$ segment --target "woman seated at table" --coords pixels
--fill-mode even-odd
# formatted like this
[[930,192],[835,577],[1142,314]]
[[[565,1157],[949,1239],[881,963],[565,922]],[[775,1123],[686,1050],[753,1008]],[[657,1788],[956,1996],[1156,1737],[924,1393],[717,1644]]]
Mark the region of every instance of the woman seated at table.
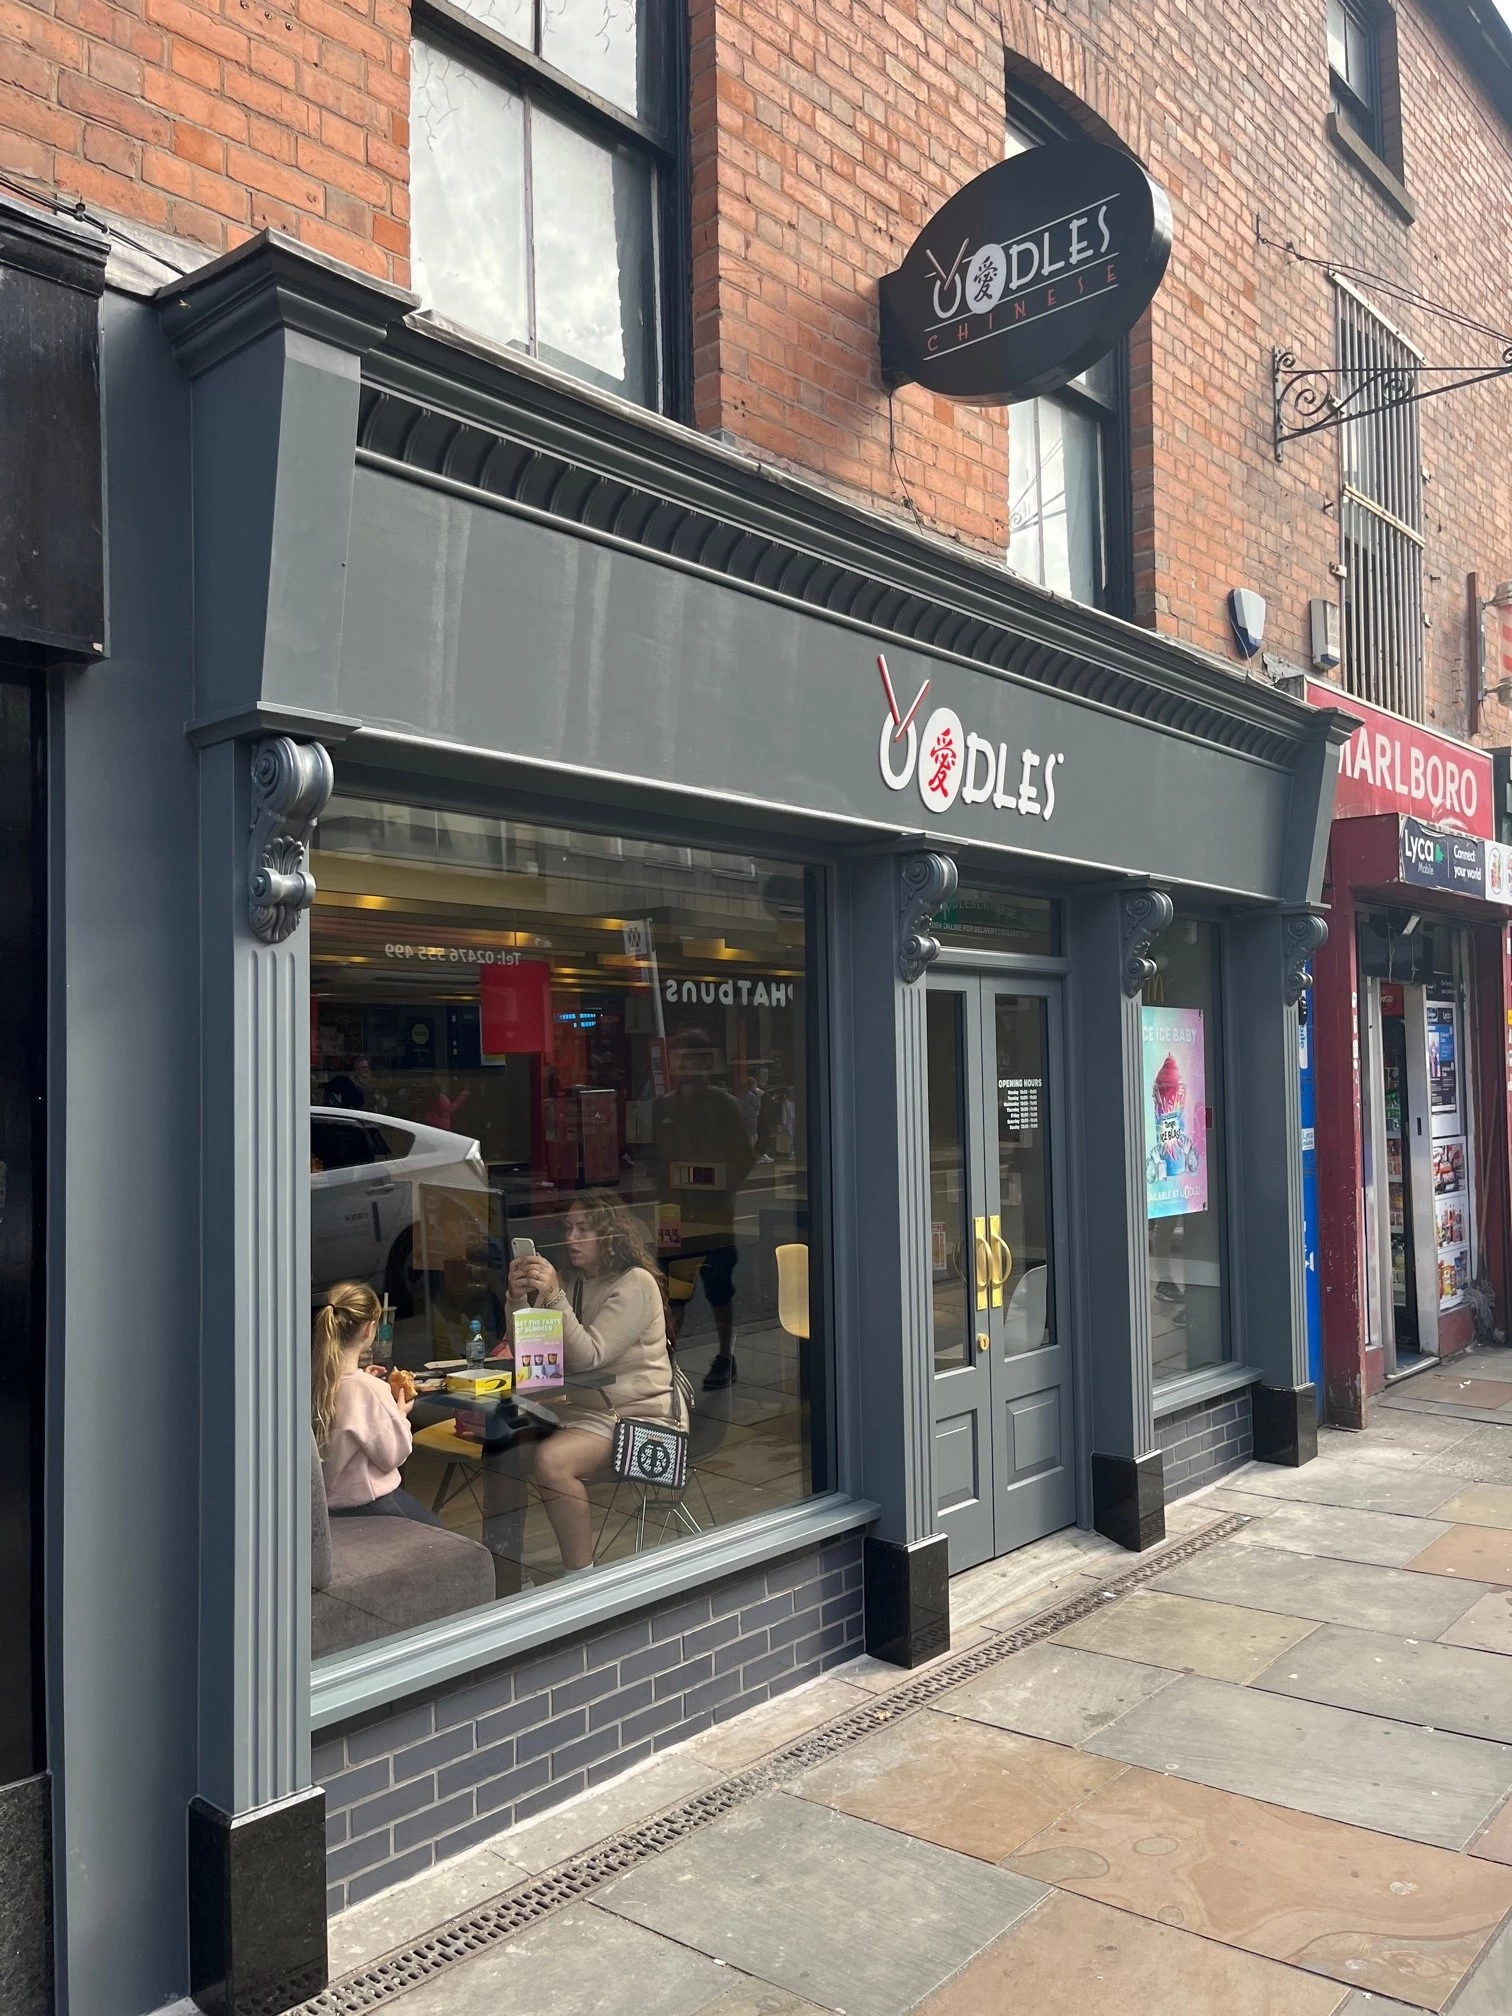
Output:
[[[571,1271],[566,1288],[551,1263],[539,1255],[513,1261],[508,1274],[508,1307],[511,1313],[529,1301],[562,1312],[568,1394],[553,1406],[561,1426],[535,1449],[534,1474],[567,1571],[583,1570],[592,1560],[591,1511],[585,1483],[608,1466],[618,1418],[651,1420],[687,1428],[687,1403],[670,1353],[662,1277],[645,1226],[619,1199],[606,1191],[588,1191],[573,1200],[566,1219],[565,1244]],[[606,1381],[602,1390],[594,1386],[595,1375]]]
[[371,1352],[381,1311],[377,1296],[366,1284],[346,1282],[333,1286],[314,1315],[311,1352],[312,1424],[321,1457],[329,1512],[343,1516],[400,1516],[437,1527],[443,1523],[400,1487],[400,1467],[411,1454],[412,1436],[407,1418],[414,1405],[413,1381],[404,1373],[389,1374],[378,1364],[362,1369],[363,1356]]

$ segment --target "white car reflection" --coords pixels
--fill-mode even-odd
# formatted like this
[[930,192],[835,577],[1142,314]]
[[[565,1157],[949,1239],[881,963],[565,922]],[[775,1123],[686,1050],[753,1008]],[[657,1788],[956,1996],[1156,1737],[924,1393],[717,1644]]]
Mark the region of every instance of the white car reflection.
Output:
[[400,1316],[409,1314],[423,1294],[422,1258],[435,1268],[441,1256],[420,1246],[425,1188],[461,1197],[465,1208],[474,1198],[477,1223],[486,1235],[488,1176],[478,1140],[421,1124],[343,1108],[312,1107],[310,1129],[311,1286],[316,1296],[343,1279],[364,1281],[388,1295]]

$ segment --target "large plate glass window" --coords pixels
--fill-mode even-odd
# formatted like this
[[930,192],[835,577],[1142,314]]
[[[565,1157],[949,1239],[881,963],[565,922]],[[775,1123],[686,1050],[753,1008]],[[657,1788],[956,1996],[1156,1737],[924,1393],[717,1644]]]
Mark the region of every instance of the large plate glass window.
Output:
[[827,1489],[821,1262],[811,1192],[816,873],[796,863],[337,795],[318,829],[312,933],[311,1234],[314,1301],[314,1648],[316,1657],[730,1526]]
[[1144,990],[1141,1008],[1143,1164],[1149,1259],[1149,1312],[1154,1379],[1158,1382],[1221,1363],[1227,1355],[1224,1216],[1224,1125],[1217,927],[1180,914],[1152,948],[1157,971]]
[[[1080,602],[1127,613],[1132,600],[1125,409],[1126,343],[1122,343],[1058,394],[1016,403],[1009,411],[1009,539],[1007,561],[1011,571]],[[1077,136],[1078,129],[1010,76],[1004,153],[1011,157],[1050,140]]]
[[416,10],[411,75],[412,280],[426,307],[448,321],[531,354],[643,405],[675,410],[682,322],[677,101],[681,94],[674,0],[473,0],[465,9],[441,3]]

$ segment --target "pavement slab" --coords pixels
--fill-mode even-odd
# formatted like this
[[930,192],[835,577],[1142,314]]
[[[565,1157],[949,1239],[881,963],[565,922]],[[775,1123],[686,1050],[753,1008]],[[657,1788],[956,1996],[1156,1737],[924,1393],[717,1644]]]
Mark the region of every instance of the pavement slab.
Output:
[[1253,1682],[1257,1688],[1505,1744],[1512,1744],[1512,1669],[1498,1653],[1324,1624],[1310,1638],[1282,1655]]
[[1155,1579],[1156,1589],[1328,1623],[1337,1623],[1434,1639],[1487,1592],[1489,1585],[1401,1569],[1322,1559],[1260,1545],[1235,1546],[1231,1541],[1211,1549]]
[[1453,2008],[1453,2016],[1507,2016],[1512,2009],[1512,1925],[1504,1928],[1470,1977]]
[[1151,1665],[1200,1673],[1209,1677],[1242,1683],[1251,1680],[1285,1651],[1319,1627],[1314,1622],[1152,1590],[1137,1590],[1057,1634],[1056,1642]]
[[1098,1754],[1363,1828],[1452,1849],[1465,1846],[1512,1787],[1512,1750],[1448,1732],[1410,1727],[1356,1712],[1188,1675],[1089,1739],[1085,1746]]
[[599,2016],[701,2016],[732,1986],[729,1975],[702,1954],[660,1938],[589,1903],[573,1905],[397,1998],[393,2006],[405,2016],[458,2016],[458,2012],[508,2011],[508,2016],[580,2016],[589,2009]]
[[1412,1570],[1444,1577],[1472,1578],[1483,1584],[1512,1585],[1512,1532],[1479,1525],[1454,1525],[1449,1533],[1431,1543],[1409,1563]]
[[1382,1446],[1371,1450],[1329,1454],[1298,1468],[1257,1464],[1227,1479],[1233,1487],[1257,1495],[1422,1517],[1431,1516],[1459,1487],[1462,1480],[1451,1474],[1421,1468],[1408,1451]]
[[1288,1500],[1275,1503],[1270,1516],[1234,1536],[1232,1544],[1254,1544],[1316,1556],[1398,1568],[1450,1529],[1446,1520]]
[[[1022,1917],[1046,1893],[1029,1879],[789,1795],[778,1791],[757,1798],[597,1892],[599,1907],[794,1994],[857,2016],[904,2016],[963,1964]],[[661,2009],[653,1996],[642,1995],[636,2010]]]
[[1493,1817],[1482,1832],[1470,1845],[1470,1851],[1473,1855],[1512,1865],[1512,1800],[1509,1800]]
[[986,2016],[1009,2011],[1033,2012],[1033,2016],[1199,2016],[1335,2016],[1343,1996],[1337,1984],[1063,1892],[1050,1898],[1013,1931],[1003,1937],[925,2003],[919,2016]]
[[488,1846],[445,1861],[416,1877],[328,1919],[328,1964],[332,1978],[370,1964],[373,1960],[424,1935],[440,1923],[493,1898],[527,1880],[527,1872]]
[[955,1716],[925,1711],[884,1730],[801,1777],[791,1789],[803,1797],[994,1864],[1004,1860],[1051,1821],[1125,1773],[1124,1765]]
[[1491,1409],[1512,1404],[1512,1383],[1499,1379],[1460,1375],[1447,1369],[1414,1376],[1401,1387],[1402,1395],[1413,1399],[1443,1401],[1476,1408]]
[[1512,1531],[1512,1486],[1475,1485],[1459,1492],[1440,1508],[1440,1517],[1454,1524],[1484,1526]]
[[1512,1908],[1512,1870],[1488,1869],[1479,1876],[1463,1856],[1133,1769],[1046,1829],[1011,1858],[1010,1866],[1019,1873],[1153,1920],[1439,2011]]
[[534,1875],[580,1852],[610,1834],[630,1826],[667,1807],[697,1795],[719,1781],[721,1773],[687,1748],[668,1756],[658,1767],[628,1773],[607,1787],[516,1826],[500,1837],[497,1846],[512,1861]]
[[1053,1643],[1032,1645],[940,1697],[934,1705],[940,1710],[1065,1745],[1078,1745],[1140,1702],[1176,1681],[1175,1673],[1148,1665]]
[[[745,1711],[689,1740],[671,1754],[686,1756],[720,1773],[734,1773],[777,1749],[867,1703],[874,1691],[851,1680],[830,1675]],[[901,1670],[872,1662],[896,1684]]]

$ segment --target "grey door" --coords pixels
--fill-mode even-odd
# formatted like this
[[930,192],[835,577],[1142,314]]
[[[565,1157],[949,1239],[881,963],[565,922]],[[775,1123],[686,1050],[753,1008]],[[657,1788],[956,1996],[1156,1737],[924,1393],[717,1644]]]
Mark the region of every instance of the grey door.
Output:
[[1059,990],[1055,984],[945,975],[930,979],[927,1005],[935,1487],[938,1526],[949,1535],[952,1573],[1070,1524],[1075,1512],[1070,1363],[1057,1226],[1065,1221],[1055,1144],[1060,1078]]

